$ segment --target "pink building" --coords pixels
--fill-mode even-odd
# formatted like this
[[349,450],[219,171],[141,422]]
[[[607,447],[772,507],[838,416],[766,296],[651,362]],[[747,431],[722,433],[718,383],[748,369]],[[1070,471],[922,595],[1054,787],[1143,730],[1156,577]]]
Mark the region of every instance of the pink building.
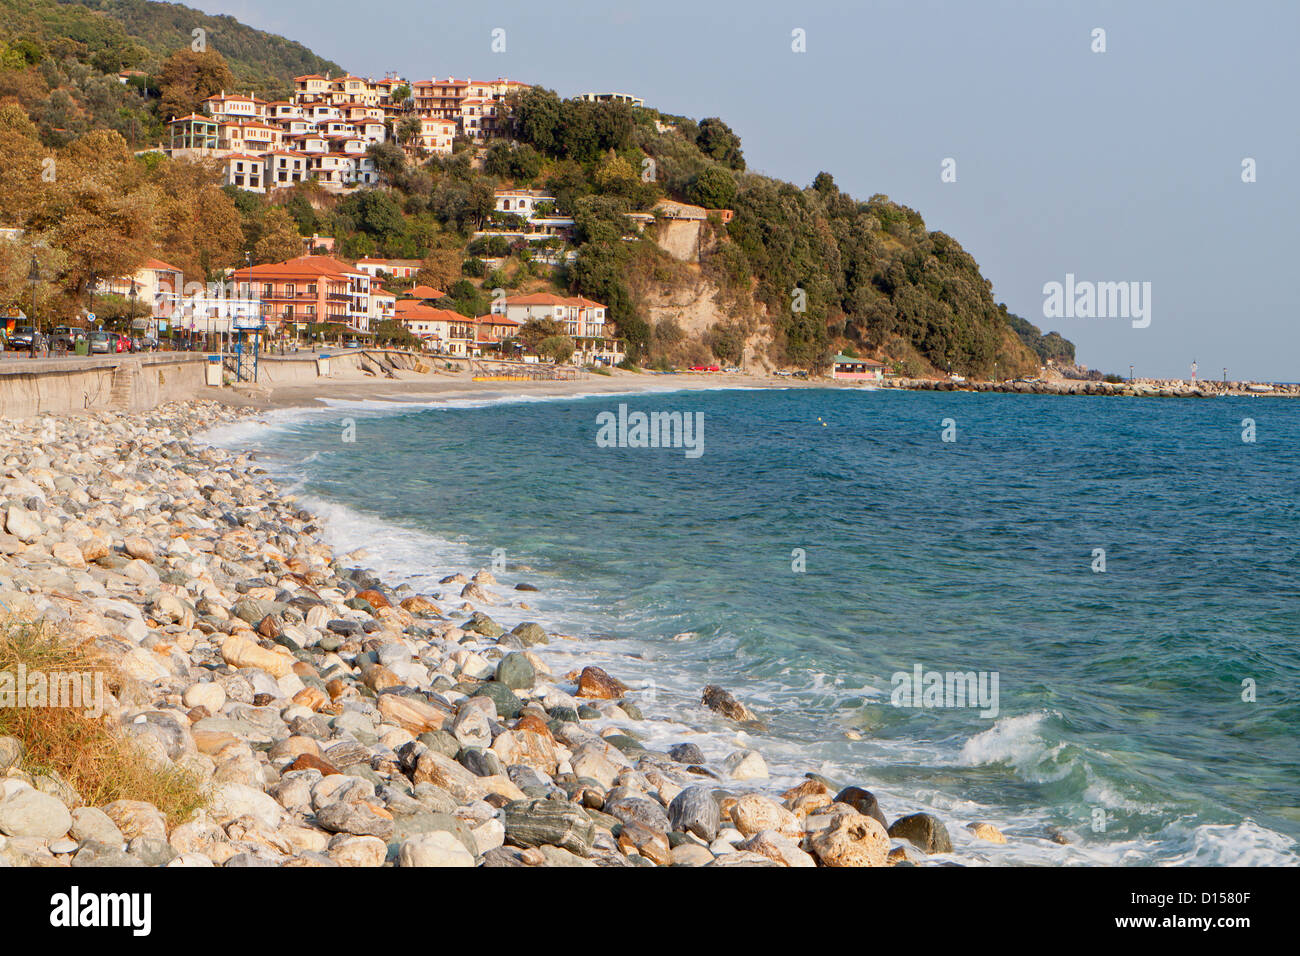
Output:
[[885,369],[885,364],[866,358],[851,357],[841,354],[835,356],[832,361],[831,378],[838,380],[861,381],[874,381],[882,379]]

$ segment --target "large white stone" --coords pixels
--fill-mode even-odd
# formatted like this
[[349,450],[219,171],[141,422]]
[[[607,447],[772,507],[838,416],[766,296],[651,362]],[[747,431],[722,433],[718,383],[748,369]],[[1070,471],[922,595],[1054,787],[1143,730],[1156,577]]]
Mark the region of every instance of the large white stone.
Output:
[[399,851],[399,863],[401,867],[474,867],[474,858],[465,847],[452,833],[445,831],[435,831],[411,837],[402,844]]

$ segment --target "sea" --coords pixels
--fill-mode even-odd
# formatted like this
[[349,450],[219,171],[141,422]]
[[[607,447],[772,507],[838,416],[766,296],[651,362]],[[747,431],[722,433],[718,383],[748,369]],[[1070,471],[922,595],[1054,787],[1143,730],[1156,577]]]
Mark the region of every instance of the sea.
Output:
[[[595,663],[633,687],[646,719],[635,728],[652,748],[693,741],[715,762],[738,749],[758,749],[770,767],[769,791],[813,773],[873,791],[889,819],[924,809],[946,820],[959,862],[975,865],[1297,865],[1300,854],[1300,402],[1280,398],[1144,399],[829,388],[664,390],[546,398],[499,395],[421,404],[334,401],[321,408],[286,410],[207,433],[212,444],[257,452],[258,462],[322,518],[327,540],[341,553],[364,547],[363,565],[455,608],[461,600],[437,580],[456,570],[491,569],[512,605],[483,609],[507,626],[530,619],[561,635],[544,650],[554,673]],[[678,413],[701,429],[691,447],[642,447],[634,431],[598,440],[602,423],[637,413]],[[726,687],[760,716],[762,726],[741,729],[700,705],[705,684]],[[1005,846],[976,839],[966,824],[991,822],[1008,837]]]

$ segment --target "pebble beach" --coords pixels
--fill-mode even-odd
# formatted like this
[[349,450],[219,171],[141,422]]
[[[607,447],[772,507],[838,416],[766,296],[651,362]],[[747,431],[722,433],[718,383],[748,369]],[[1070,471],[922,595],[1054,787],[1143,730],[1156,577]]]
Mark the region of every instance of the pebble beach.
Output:
[[[366,568],[363,554],[336,555],[322,540],[320,518],[301,508],[250,456],[204,445],[202,431],[254,417],[258,411],[198,401],[132,414],[111,412],[0,423],[0,611],[11,628],[40,622],[68,645],[88,649],[107,671],[101,717],[150,765],[193,782],[202,805],[178,820],[145,800],[119,799],[97,806],[55,771],[31,765],[22,739],[0,734],[0,866],[872,866],[958,863],[947,828],[966,826],[981,840],[1006,842],[996,828],[980,821],[950,820],[879,804],[868,780],[832,781],[811,773],[794,788],[772,788],[761,749],[739,749],[713,762],[693,743],[648,750],[636,692],[599,666],[551,668],[548,649],[559,638],[540,620],[505,628],[493,619],[494,608],[529,611],[530,581],[473,567],[440,567],[441,586],[427,594],[390,586]],[[722,686],[700,687],[699,704],[745,730],[763,719]]]

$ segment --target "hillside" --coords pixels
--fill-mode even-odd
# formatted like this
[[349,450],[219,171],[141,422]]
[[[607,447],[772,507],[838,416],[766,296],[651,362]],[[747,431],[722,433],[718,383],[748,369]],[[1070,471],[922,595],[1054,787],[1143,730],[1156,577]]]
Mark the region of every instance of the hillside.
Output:
[[8,50],[17,47],[30,63],[38,53],[60,63],[70,58],[110,75],[127,68],[154,73],[170,53],[191,46],[194,28],[203,28],[209,48],[219,51],[233,72],[240,89],[251,89],[265,94],[291,91],[293,76],[314,72],[346,72],[337,64],[320,57],[298,42],[246,26],[230,16],[212,16],[182,5],[141,0],[0,0],[0,41]]
[[122,25],[126,34],[148,52],[141,69],[154,70],[173,51],[190,45],[194,28],[205,29],[208,45],[222,54],[235,76],[240,89],[268,93],[291,91],[293,77],[309,73],[331,72],[336,75],[346,72],[340,65],[318,56],[305,46],[281,36],[252,28],[227,15],[213,16],[180,4],[152,2],[148,0],[59,0],[64,6],[80,6],[103,14]]
[[[398,147],[407,120],[389,131],[390,142],[370,146],[384,187],[337,197],[309,182],[268,196],[219,187],[218,171],[153,154],[131,161],[130,152],[160,142],[167,118],[200,108],[204,95],[234,86],[266,89],[304,71],[346,71],[293,42],[176,5],[136,0],[0,0],[0,102],[19,106],[0,115],[0,146],[12,162],[2,178],[14,186],[0,196],[0,226],[27,226],[36,244],[61,242],[60,216],[86,202],[61,170],[58,184],[40,182],[39,162],[61,156],[98,191],[107,188],[116,202],[132,199],[135,231],[126,236],[109,203],[83,224],[93,237],[50,283],[50,299],[75,312],[90,276],[124,267],[123,251],[158,256],[210,281],[249,255],[259,262],[293,254],[303,236],[334,235],[337,255],[424,259],[423,281],[450,292],[447,305],[471,316],[485,312],[490,291],[568,290],[603,301],[637,362],[666,366],[710,360],[814,369],[845,347],[888,362],[905,374],[959,373],[977,377],[1034,375],[1045,360],[1072,361],[1073,344],[1006,311],[972,257],[950,236],[927,228],[920,214],[881,195],[859,200],[841,191],[827,172],[806,188],[748,172],[740,139],[721,118],[692,119],[619,104],[566,100],[537,85],[507,102],[509,138],[483,147],[459,139],[452,156],[430,156]],[[518,227],[517,217],[494,212],[493,191],[502,186],[545,189],[576,223],[571,241],[474,240],[475,230]],[[17,255],[0,274],[0,306],[25,296]],[[706,220],[672,221],[658,205],[664,200],[691,204]],[[178,189],[203,208],[199,219],[169,201]],[[190,51],[190,29],[208,29],[209,52]],[[564,267],[543,264],[537,252],[577,255]],[[123,67],[145,71],[124,85],[116,75]],[[635,225],[628,213],[652,214],[654,221]]]

